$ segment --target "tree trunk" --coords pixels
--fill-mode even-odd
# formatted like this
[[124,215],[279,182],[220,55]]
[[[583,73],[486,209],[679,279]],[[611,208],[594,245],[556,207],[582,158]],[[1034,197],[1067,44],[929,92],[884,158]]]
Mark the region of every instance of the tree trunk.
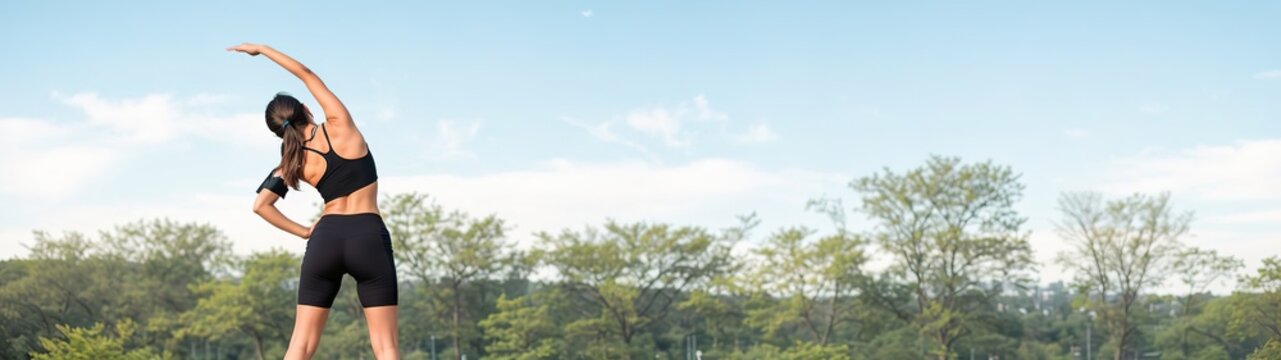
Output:
[[263,349],[263,339],[259,336],[254,336],[255,343],[255,347],[256,355],[258,360],[265,360]]
[[944,330],[940,330],[936,332],[935,339],[939,344],[943,348],[941,352],[937,354],[937,360],[950,360],[949,354],[950,352],[950,343]]
[[455,360],[462,360],[461,343],[460,334],[462,297],[461,298],[460,287],[456,282],[453,291],[454,289],[454,302],[452,318],[453,326],[453,343]]
[[1119,338],[1118,345],[1115,351],[1114,355],[1114,360],[1124,360],[1125,345],[1127,340],[1127,336],[1123,333]]

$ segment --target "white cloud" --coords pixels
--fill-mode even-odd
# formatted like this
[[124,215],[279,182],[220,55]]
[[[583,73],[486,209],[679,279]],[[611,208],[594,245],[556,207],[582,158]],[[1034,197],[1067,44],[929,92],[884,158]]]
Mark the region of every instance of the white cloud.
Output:
[[659,107],[645,109],[636,109],[629,113],[625,118],[626,123],[633,129],[643,133],[661,138],[664,144],[670,147],[686,147],[690,142],[687,134],[681,130],[682,113]]
[[594,138],[603,142],[620,144],[636,150],[644,155],[653,162],[658,162],[657,156],[645,146],[623,138],[609,128],[617,123],[614,121],[606,121],[595,124],[589,124],[580,122],[572,118],[566,117],[561,119],[572,125],[586,130]]
[[518,226],[516,233],[523,237],[536,230],[555,230],[599,224],[608,218],[630,221],[661,221],[694,225],[731,224],[735,215],[756,211],[771,224],[797,224],[808,222],[821,226],[826,224],[825,218],[804,211],[806,199],[828,193],[843,193],[848,176],[792,169],[764,170],[745,162],[715,158],[709,158],[666,167],[639,160],[604,163],[580,163],[562,159],[547,161],[532,169],[510,171],[474,176],[442,175],[408,176],[389,176],[380,178],[380,190],[390,194],[414,191],[429,193],[448,207],[459,207],[475,214],[494,213]]
[[[1191,234],[1183,239],[1184,245],[1216,250],[1222,254],[1232,256],[1244,261],[1246,267],[1243,272],[1254,272],[1265,258],[1278,255],[1276,243],[1281,242],[1281,229],[1276,228],[1252,230],[1242,229],[1239,224],[1223,226],[1211,225],[1201,222],[1194,222]],[[1232,290],[1234,281],[1229,280],[1224,283],[1210,288],[1213,292],[1221,294],[1228,293]],[[1175,286],[1171,283],[1166,286],[1171,291],[1183,291],[1183,286]]]
[[278,141],[262,125],[262,116],[246,113],[227,116],[215,114],[208,106],[224,102],[229,96],[201,94],[185,99],[176,99],[170,94],[150,94],[140,98],[104,99],[93,93],[80,93],[68,96],[55,92],[50,96],[60,102],[81,110],[84,118],[73,121],[20,118],[0,118],[0,168],[10,169],[12,174],[36,174],[32,176],[0,176],[0,194],[21,198],[58,199],[74,194],[90,181],[103,177],[132,154],[155,150],[172,141],[193,137],[250,148],[268,148]]
[[[724,112],[712,108],[706,96],[701,93],[692,99],[673,106],[658,105],[637,108],[628,112],[625,116],[594,124],[586,124],[570,121],[573,125],[585,129],[594,137],[603,141],[618,143],[637,149],[652,158],[652,153],[638,142],[625,138],[609,128],[615,123],[624,123],[627,128],[644,138],[656,139],[666,148],[688,148],[693,145],[696,134],[709,131],[740,143],[765,142],[772,141],[776,136],[764,122],[751,125],[741,133],[731,133],[728,126],[730,117]],[[710,125],[714,129],[706,129]]]
[[593,11],[590,9],[586,9],[588,10],[581,11],[580,14],[584,17],[592,17],[593,15]]
[[[1137,155],[1113,159],[1102,187],[1104,192],[1117,197],[1137,192],[1146,193],[1171,192],[1176,200],[1176,209],[1193,210],[1196,215],[1192,225],[1192,235],[1183,240],[1188,245],[1213,249],[1245,260],[1248,268],[1255,268],[1263,257],[1276,255],[1276,243],[1281,240],[1281,209],[1275,205],[1281,195],[1281,157],[1281,139],[1241,140],[1225,145],[1202,145],[1174,151],[1147,150]],[[1212,290],[1219,292],[1230,290],[1229,284]],[[1168,286],[1161,291],[1182,291],[1181,288]]]
[[1104,187],[1105,191],[1115,194],[1170,191],[1180,195],[1213,200],[1248,200],[1281,199],[1281,155],[1281,139],[1242,140],[1230,145],[1204,145],[1173,152],[1147,151],[1139,155],[1117,159],[1112,165],[1111,179]]
[[712,109],[709,105],[705,95],[701,94],[694,98],[693,102],[698,113],[698,118],[701,120],[714,120],[719,121],[728,119],[728,117],[725,113]]
[[60,126],[51,122],[25,118],[0,118],[0,145],[20,144],[22,145],[37,144],[47,141],[51,138],[62,135],[66,132],[71,130],[64,126]]
[[1263,71],[1256,74],[1255,77],[1259,79],[1272,79],[1281,78],[1281,70],[1266,70],[1268,71]]
[[479,130],[480,125],[479,121],[473,121],[462,123],[453,119],[443,119],[437,121],[437,134],[434,141],[429,144],[427,156],[434,160],[449,160],[474,157],[475,154],[463,147],[475,138]]
[[1261,211],[1248,211],[1212,216],[1204,219],[1204,223],[1229,225],[1248,224],[1281,224],[1281,210],[1263,210]]
[[1038,266],[1039,282],[1044,283],[1049,283],[1057,281],[1071,282],[1073,274],[1057,262],[1057,256],[1062,252],[1071,250],[1071,245],[1060,237],[1052,227],[1045,228],[1031,228],[1028,243],[1034,251],[1033,255]]
[[1087,138],[1092,134],[1088,130],[1075,128],[1071,128],[1069,129],[1063,129],[1063,135],[1071,138]]
[[84,138],[92,135],[81,126],[66,125],[40,120],[20,118],[0,118],[0,168],[5,169],[6,176],[0,176],[0,194],[23,198],[50,199],[62,198],[78,190],[118,161],[120,157],[119,151],[111,147],[103,146]]
[[270,150],[279,146],[280,140],[266,128],[264,115],[253,113],[242,113],[230,115],[217,115],[210,113],[184,113],[180,119],[183,123],[179,126],[180,132],[176,140],[180,141],[189,137],[196,137],[219,143],[228,144],[244,148],[260,150]]
[[121,145],[148,145],[188,137],[197,137],[251,147],[268,147],[278,141],[266,128],[261,113],[240,113],[229,115],[217,115],[209,107],[224,102],[231,97],[223,95],[199,94],[186,99],[176,99],[170,94],[149,94],[139,98],[105,99],[94,93],[80,93],[66,97],[54,92],[53,97],[84,112],[86,124],[111,133],[103,135],[122,140]]
[[747,131],[737,136],[736,140],[741,143],[760,143],[771,142],[777,139],[777,136],[766,123],[761,122],[749,126]]
[[719,131],[723,133],[729,118],[728,115],[711,107],[705,95],[701,94],[696,96],[690,102],[683,102],[675,106],[653,106],[634,109],[622,119],[632,130],[661,140],[665,146],[673,148],[688,148],[692,143],[695,131],[692,127],[700,123],[715,123],[720,125]]
[[169,94],[150,94],[138,99],[105,100],[93,93],[81,93],[59,99],[64,103],[80,109],[84,112],[90,124],[112,130],[115,135],[123,135],[129,142],[153,143],[171,139],[176,135],[179,122],[177,105]]

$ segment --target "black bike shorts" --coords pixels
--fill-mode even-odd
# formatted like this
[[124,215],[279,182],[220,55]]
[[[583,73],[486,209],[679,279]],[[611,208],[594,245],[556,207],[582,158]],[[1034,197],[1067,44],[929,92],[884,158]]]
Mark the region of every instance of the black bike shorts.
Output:
[[344,274],[350,274],[357,282],[358,297],[363,307],[397,305],[398,295],[397,280],[390,235],[381,217],[374,213],[332,214],[323,215],[313,229],[303,258],[297,299],[298,304],[330,308],[340,288]]

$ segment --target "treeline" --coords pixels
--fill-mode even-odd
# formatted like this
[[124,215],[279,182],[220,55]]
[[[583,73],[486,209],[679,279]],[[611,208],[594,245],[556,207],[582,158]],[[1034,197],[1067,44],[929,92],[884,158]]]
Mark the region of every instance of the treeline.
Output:
[[[1255,272],[1243,274],[1240,260],[1181,244],[1191,225],[1191,212],[1177,211],[1165,193],[1106,199],[1095,193],[1063,194],[1057,232],[1071,247],[1058,261],[1077,276],[1071,284],[1038,285],[1024,217],[1014,209],[1024,189],[1012,169],[989,162],[965,163],[955,158],[933,157],[920,167],[900,172],[886,170],[850,181],[857,205],[834,198],[813,199],[807,207],[832,219],[831,229],[791,227],[762,230],[755,215],[740,216],[738,225],[720,230],[681,224],[613,222],[540,234],[526,252],[518,249],[506,233],[512,229],[500,218],[449,210],[418,193],[383,198],[381,211],[392,234],[400,280],[400,340],[405,359],[922,359],[1281,359],[1281,258],[1271,257]],[[155,220],[123,224],[92,239],[84,234],[36,232],[28,258],[0,261],[0,359],[261,359],[282,357],[292,329],[300,256],[280,249],[240,256],[231,253],[231,242],[212,225]],[[354,282],[348,277],[331,314],[316,358],[372,359]],[[1238,290],[1220,298],[1206,292],[1208,286],[1237,278]],[[851,213],[868,218],[870,228],[852,229],[846,220]],[[1160,295],[1153,290],[1163,285],[1186,289],[1177,295]],[[875,272],[868,267],[874,256],[889,265]]]

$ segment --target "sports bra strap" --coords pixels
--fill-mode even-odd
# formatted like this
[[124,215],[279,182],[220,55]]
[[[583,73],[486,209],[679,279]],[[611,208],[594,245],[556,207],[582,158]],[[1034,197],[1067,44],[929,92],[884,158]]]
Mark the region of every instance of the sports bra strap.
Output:
[[324,123],[323,122],[320,126],[326,140],[327,144],[330,148],[330,152],[334,152],[331,141]]
[[[321,126],[313,127],[310,136],[306,141],[310,141],[314,139],[316,128],[319,127],[323,130],[323,123]],[[305,146],[301,146],[306,150],[309,150],[321,155],[326,154],[313,148]],[[328,145],[329,139],[326,131],[325,136]],[[281,150],[283,155],[284,150],[284,146],[282,142],[282,146]],[[329,150],[332,151],[332,146],[333,145],[329,144],[331,149]]]

